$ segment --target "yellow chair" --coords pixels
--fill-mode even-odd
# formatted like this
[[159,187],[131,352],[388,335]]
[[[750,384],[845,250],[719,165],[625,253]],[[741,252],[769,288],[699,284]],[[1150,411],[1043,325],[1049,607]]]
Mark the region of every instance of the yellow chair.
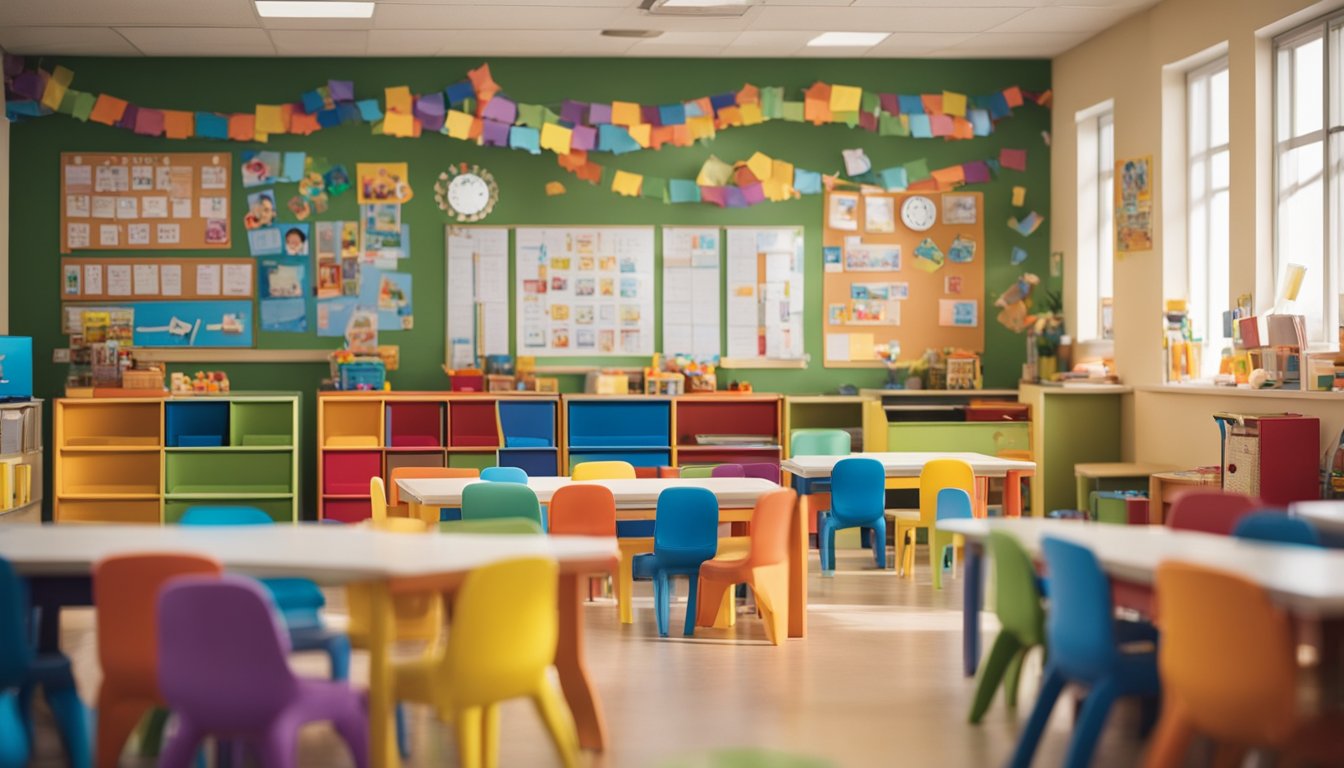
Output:
[[[437,595],[407,595],[394,598],[397,640],[423,641],[432,647],[438,644],[444,620],[441,598]],[[388,517],[385,487],[381,478],[375,476],[369,480],[372,511],[369,525],[375,529],[399,533],[423,533],[430,530],[423,520],[417,518]],[[347,633],[354,648],[368,649],[371,630],[371,610],[372,600],[368,586],[362,584],[352,584],[347,587],[347,598],[349,609],[349,622]]]
[[[652,552],[652,539],[648,537],[625,537],[618,539],[620,558],[616,580],[616,595],[620,622],[624,624],[633,624],[633,610],[632,606],[633,582],[632,564],[634,555]],[[572,479],[578,481],[628,479],[636,479],[636,474],[632,464],[622,461],[592,461],[574,465],[572,472]]]
[[576,481],[630,479],[637,478],[632,464],[622,461],[593,461],[578,464],[573,467],[572,479]]
[[[975,498],[975,477],[971,466],[964,461],[952,459],[937,459],[925,464],[920,474],[919,497],[919,511],[901,510],[894,512],[896,527],[895,535],[896,559],[905,577],[913,578],[915,543],[914,537],[919,529],[926,529],[934,589],[941,589],[941,557],[943,547],[953,543],[953,534],[938,533],[936,526],[939,491],[950,488],[965,490],[971,500]],[[907,547],[907,537],[911,537]]]
[[492,768],[498,764],[499,702],[526,696],[533,701],[553,740],[565,767],[573,768],[579,764],[579,744],[576,726],[564,700],[549,679],[548,670],[554,660],[558,636],[557,592],[558,568],[553,561],[540,558],[521,558],[478,568],[468,574],[453,603],[454,627],[445,648],[415,659],[393,664],[394,699],[412,701],[433,706],[443,721],[456,723],[461,768]]

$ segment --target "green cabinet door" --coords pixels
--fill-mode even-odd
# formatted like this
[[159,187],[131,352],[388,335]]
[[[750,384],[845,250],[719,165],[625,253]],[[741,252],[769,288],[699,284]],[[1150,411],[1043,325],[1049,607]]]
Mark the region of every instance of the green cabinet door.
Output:
[[974,452],[993,456],[1006,450],[1029,450],[1030,422],[896,422],[888,424],[888,451],[914,451]]

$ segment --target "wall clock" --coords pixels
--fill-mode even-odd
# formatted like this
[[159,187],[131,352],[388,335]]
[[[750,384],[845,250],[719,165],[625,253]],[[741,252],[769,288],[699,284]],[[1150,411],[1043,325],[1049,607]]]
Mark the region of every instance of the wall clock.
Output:
[[434,186],[436,202],[440,208],[457,221],[467,223],[480,221],[491,212],[498,199],[498,185],[490,172],[476,165],[460,163],[440,173]]
[[937,218],[937,209],[934,203],[930,198],[920,195],[907,197],[901,207],[901,218],[904,225],[914,231],[925,231],[933,227]]

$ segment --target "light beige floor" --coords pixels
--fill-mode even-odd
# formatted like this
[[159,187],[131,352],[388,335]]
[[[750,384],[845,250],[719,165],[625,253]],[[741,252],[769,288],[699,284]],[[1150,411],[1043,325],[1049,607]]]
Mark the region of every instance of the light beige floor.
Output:
[[[673,637],[658,638],[648,585],[637,585],[636,624],[620,627],[612,601],[597,601],[587,606],[587,655],[610,729],[610,749],[603,755],[585,754],[588,766],[656,768],[665,764],[708,766],[707,760],[679,761],[729,747],[771,748],[824,759],[836,767],[900,766],[996,766],[1005,764],[1035,695],[1040,659],[1030,662],[1016,716],[1004,709],[1001,695],[980,727],[964,724],[975,682],[961,674],[961,584],[946,580],[943,592],[934,592],[922,556],[914,582],[871,569],[871,561],[862,555],[842,553],[835,578],[821,578],[815,556],[811,559],[809,637],[775,648],[766,643],[761,623],[744,609],[735,630],[698,630],[694,639],[679,636],[685,603],[672,605]],[[559,765],[533,711],[523,703],[503,708],[501,765],[537,768]],[[99,678],[90,610],[65,613],[63,644],[73,658],[83,697],[91,702]],[[412,708],[413,767],[456,765],[452,729],[437,723],[426,709]],[[1095,767],[1130,766],[1138,763],[1137,706],[1121,706],[1112,716],[1096,755]],[[300,751],[303,766],[348,766],[351,761],[332,731],[321,725],[306,730]],[[1039,750],[1036,766],[1059,766],[1068,739],[1073,707],[1063,699]],[[42,722],[36,766],[65,764],[49,721]],[[301,673],[325,674],[325,659],[308,655],[294,662]],[[353,673],[357,685],[367,680],[366,659],[357,653]],[[997,632],[992,615],[985,614],[985,643]],[[153,765],[128,754],[124,766]],[[678,594],[685,596],[685,581],[677,582]]]

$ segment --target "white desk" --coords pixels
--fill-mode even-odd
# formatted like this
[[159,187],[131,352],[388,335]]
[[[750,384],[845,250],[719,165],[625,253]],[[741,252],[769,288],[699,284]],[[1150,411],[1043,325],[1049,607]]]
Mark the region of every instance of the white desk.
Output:
[[842,459],[859,457],[875,459],[881,463],[888,478],[917,478],[927,462],[940,459],[954,459],[969,463],[977,477],[1005,477],[1010,471],[1023,472],[1035,471],[1035,462],[1021,460],[1005,459],[978,453],[958,452],[865,452],[841,456],[799,455],[781,462],[781,469],[798,477],[808,479],[829,478],[836,463]]
[[539,555],[556,559],[561,569],[559,608],[562,620],[555,664],[585,747],[601,750],[606,740],[600,706],[583,662],[580,580],[590,574],[611,571],[618,553],[615,539],[583,537],[453,535],[411,536],[346,526],[261,526],[223,527],[46,525],[11,529],[0,535],[0,554],[33,583],[34,603],[44,608],[43,616],[57,614],[60,604],[74,604],[79,600],[47,601],[50,597],[86,594],[92,564],[109,555],[161,552],[199,553],[216,559],[228,570],[259,577],[303,577],[331,586],[364,581],[373,585],[374,617],[371,636],[370,745],[373,766],[399,765],[392,723],[394,703],[386,694],[393,623],[390,594],[424,589],[451,590],[474,568],[515,557]]
[[1323,533],[1336,537],[1344,536],[1344,500],[1317,500],[1294,502],[1290,503],[1288,509],[1290,515],[1300,517],[1309,522]]

